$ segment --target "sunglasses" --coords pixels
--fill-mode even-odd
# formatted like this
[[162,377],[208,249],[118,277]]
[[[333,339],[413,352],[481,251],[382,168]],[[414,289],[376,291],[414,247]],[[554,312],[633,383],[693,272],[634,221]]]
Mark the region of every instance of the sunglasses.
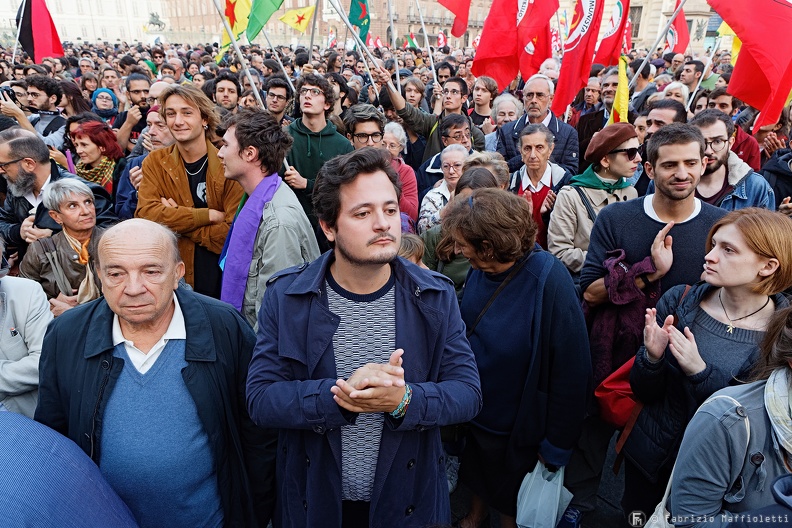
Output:
[[634,147],[632,148],[627,148],[614,150],[609,152],[608,154],[615,154],[625,152],[629,161],[633,161],[639,152],[639,148]]

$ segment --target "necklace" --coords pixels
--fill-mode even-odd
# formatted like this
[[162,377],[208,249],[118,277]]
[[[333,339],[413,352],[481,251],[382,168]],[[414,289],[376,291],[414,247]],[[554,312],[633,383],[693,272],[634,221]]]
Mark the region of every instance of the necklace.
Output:
[[208,161],[208,156],[206,156],[203,163],[199,169],[194,173],[189,172],[186,167],[186,162],[185,165],[185,172],[190,176],[196,176],[202,172]]
[[733,324],[734,322],[742,320],[752,316],[760,312],[769,304],[770,300],[769,296],[764,304],[760,308],[753,312],[747,315],[734,319],[730,318],[728,314],[722,301],[721,294],[722,290],[720,290],[718,294],[718,298],[722,308],[726,317],[730,323],[727,327],[727,333],[732,334],[735,328]]

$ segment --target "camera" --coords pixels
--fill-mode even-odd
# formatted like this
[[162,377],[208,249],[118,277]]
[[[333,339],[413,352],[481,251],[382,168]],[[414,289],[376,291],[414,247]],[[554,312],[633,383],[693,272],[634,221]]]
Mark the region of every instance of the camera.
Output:
[[0,87],[0,92],[4,92],[10,99],[13,102],[18,104],[17,98],[15,93],[11,87],[7,86],[3,87]]

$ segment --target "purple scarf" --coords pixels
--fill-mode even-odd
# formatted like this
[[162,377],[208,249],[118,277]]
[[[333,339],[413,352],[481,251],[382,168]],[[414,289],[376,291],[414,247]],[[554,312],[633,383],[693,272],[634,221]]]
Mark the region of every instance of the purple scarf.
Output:
[[280,175],[276,173],[266,177],[255,189],[239,212],[230,229],[225,246],[220,257],[220,265],[223,270],[221,300],[232,305],[241,312],[248,275],[252,259],[257,233],[261,220],[264,208],[274,196],[282,181]]

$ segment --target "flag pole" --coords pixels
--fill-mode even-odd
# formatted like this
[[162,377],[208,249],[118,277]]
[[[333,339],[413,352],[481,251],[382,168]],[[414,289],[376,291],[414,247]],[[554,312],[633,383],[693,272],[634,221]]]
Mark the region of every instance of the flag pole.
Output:
[[19,15],[18,28],[13,50],[11,67],[16,62],[15,59],[17,51],[21,29],[26,3],[27,0],[23,0],[20,8]]
[[432,73],[435,84],[439,84],[436,73],[435,69],[434,60],[431,51],[431,47],[429,43],[429,38],[426,29],[419,0],[414,0],[418,10],[426,47],[429,56]]
[[296,91],[288,73],[286,71],[284,66],[277,51],[273,46],[269,38],[267,31],[263,27],[261,32],[262,32],[269,46],[273,51],[273,55],[274,55],[288,83],[292,90],[292,92],[296,94]]
[[255,84],[252,76],[249,70],[249,65],[246,64],[246,60],[237,42],[237,40],[220,4],[218,0],[212,0],[224,26],[226,32],[228,33],[231,44],[234,49],[238,59],[242,65],[253,92],[255,98],[258,104],[262,109],[266,109],[259,90],[255,89]]
[[388,0],[389,21],[390,25],[391,33],[391,44],[393,48],[394,52],[394,59],[396,62],[396,84],[400,87],[400,74],[398,62],[398,59],[395,54],[396,48],[396,40],[392,0]]
[[[694,90],[689,96],[688,103],[687,101],[686,108],[689,111],[695,97],[695,95],[698,91],[704,79],[704,73],[703,71]],[[709,56],[709,67],[712,68],[712,60],[721,43],[722,37],[718,37],[715,45],[712,51]],[[706,66],[705,71],[706,73]]]
[[559,41],[560,41],[561,49],[561,55],[563,58],[565,43],[562,28],[560,22],[560,18],[557,10],[555,14],[558,27]]
[[317,19],[320,6],[320,0],[316,0],[316,4],[314,13],[314,17],[312,23],[312,27],[310,41],[310,51],[309,56],[312,62],[314,40],[316,29],[317,23]]
[[[369,59],[371,63],[376,65],[376,59],[357,33],[354,30],[351,23],[346,15],[336,2],[336,0],[328,0],[336,11],[344,24],[346,25],[353,37]],[[369,74],[372,84],[374,81],[374,77],[367,62],[364,60],[364,64]],[[394,91],[396,91],[392,81],[388,80],[389,87]]]
[[652,47],[639,68],[635,73],[628,86],[628,88],[632,88],[635,84],[640,73],[649,61],[651,55],[658,46],[662,40],[664,40],[669,29],[675,19],[682,9],[687,0],[680,0],[680,2],[676,9],[668,21]]

